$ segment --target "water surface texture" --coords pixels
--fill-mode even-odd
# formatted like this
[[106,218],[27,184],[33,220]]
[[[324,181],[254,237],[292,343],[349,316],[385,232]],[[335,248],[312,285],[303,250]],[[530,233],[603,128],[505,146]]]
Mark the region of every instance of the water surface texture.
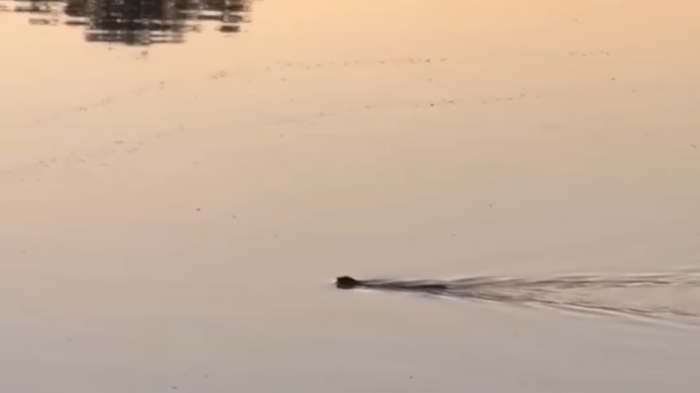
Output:
[[[509,0],[475,1],[168,1],[1,1],[0,6],[0,365],[0,391],[13,393],[236,392],[323,393],[327,392],[640,393],[695,393],[700,382],[700,331],[692,316],[699,311],[697,289],[691,285],[606,286],[557,284],[559,277],[642,277],[697,271],[700,253],[700,4],[696,1]],[[434,279],[449,286],[461,279],[496,279],[488,294],[526,302],[337,290],[332,279],[345,273],[361,279]],[[571,310],[583,304],[618,310]]]

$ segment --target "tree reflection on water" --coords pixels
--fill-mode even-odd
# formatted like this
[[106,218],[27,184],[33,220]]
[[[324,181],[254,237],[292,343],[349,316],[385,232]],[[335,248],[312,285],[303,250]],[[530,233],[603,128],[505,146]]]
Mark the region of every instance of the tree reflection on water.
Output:
[[29,15],[29,23],[34,25],[65,26],[80,27],[84,29],[84,36],[87,42],[116,43],[141,46],[168,43],[182,43],[187,33],[200,31],[210,26],[223,33],[229,34],[239,32],[242,24],[248,22],[252,0],[70,0],[54,1],[32,0],[18,0],[8,1],[0,0],[0,12],[24,13]]

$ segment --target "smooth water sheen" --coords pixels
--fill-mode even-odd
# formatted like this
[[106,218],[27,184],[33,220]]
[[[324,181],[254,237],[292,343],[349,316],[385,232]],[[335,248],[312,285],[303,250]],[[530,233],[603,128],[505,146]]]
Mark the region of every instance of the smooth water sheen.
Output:
[[[249,392],[321,393],[346,392],[619,393],[696,392],[700,381],[700,328],[684,314],[700,312],[696,286],[656,285],[626,288],[558,283],[559,277],[586,277],[604,282],[612,277],[674,276],[696,272],[700,258],[700,26],[698,1],[416,1],[149,1],[0,1],[0,336],[0,391],[16,393]],[[488,293],[524,302],[338,290],[332,280],[340,274],[359,278],[422,279],[451,284],[456,280],[495,279]],[[682,315],[652,314],[648,311],[681,310]]]

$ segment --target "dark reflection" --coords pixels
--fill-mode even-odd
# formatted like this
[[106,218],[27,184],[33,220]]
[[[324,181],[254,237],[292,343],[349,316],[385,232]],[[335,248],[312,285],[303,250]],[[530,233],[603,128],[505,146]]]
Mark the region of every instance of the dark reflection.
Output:
[[[577,276],[561,276],[539,279],[486,276],[447,280],[358,279],[348,276],[336,277],[335,286],[341,289],[365,289],[394,292],[403,292],[453,298],[461,298],[520,305],[530,305],[550,307],[572,311],[640,316],[656,318],[673,317],[700,318],[700,307],[689,307],[685,305],[670,305],[669,303],[685,304],[687,299],[668,297],[660,297],[660,290],[671,289],[675,294],[684,293],[686,297],[698,295],[688,290],[700,290],[700,273],[680,273],[614,276],[581,275]],[[664,301],[640,302],[636,301],[636,295],[657,295],[653,297]]]
[[30,14],[29,23],[36,25],[56,25],[80,27],[84,29],[86,42],[119,43],[129,45],[145,45],[169,43],[182,43],[186,34],[211,28],[227,34],[240,32],[241,25],[247,22],[252,0],[72,0],[54,1],[32,0],[16,0],[10,1],[0,0],[0,11]]

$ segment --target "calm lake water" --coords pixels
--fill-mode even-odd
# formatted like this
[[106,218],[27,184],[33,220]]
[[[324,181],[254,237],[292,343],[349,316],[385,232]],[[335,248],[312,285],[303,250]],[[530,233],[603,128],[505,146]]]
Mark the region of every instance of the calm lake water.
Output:
[[[693,286],[560,288],[551,281],[563,274],[588,274],[601,284],[607,276],[700,271],[700,23],[700,2],[688,0],[652,1],[416,1],[226,0],[206,2],[70,0],[66,2],[4,1],[0,1],[0,340],[1,391],[14,393],[255,392],[514,392],[696,392],[700,383],[700,326],[667,317],[575,312],[536,302],[519,307],[511,302],[376,291],[340,291],[333,286],[334,277],[449,280],[468,277],[539,277],[529,296],[566,303],[594,302],[601,311],[613,306],[685,310],[691,318],[700,312],[700,290]],[[515,298],[523,296],[522,286],[505,288]]]

